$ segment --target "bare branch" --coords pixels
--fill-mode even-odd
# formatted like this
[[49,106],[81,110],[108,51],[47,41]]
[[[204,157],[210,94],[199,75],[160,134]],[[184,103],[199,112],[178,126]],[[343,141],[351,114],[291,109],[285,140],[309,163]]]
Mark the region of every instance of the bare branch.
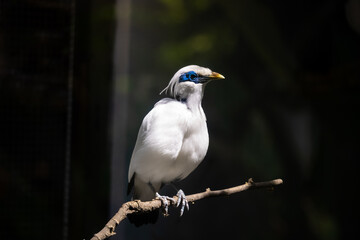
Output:
[[[161,207],[161,200],[155,199],[151,201],[142,202],[138,200],[130,201],[123,204],[119,210],[109,221],[102,230],[94,235],[90,240],[102,240],[107,238],[116,234],[115,231],[115,227],[122,221],[130,214],[137,212],[145,212],[152,211]],[[255,183],[251,178],[245,184],[230,188],[219,190],[212,191],[208,188],[205,192],[198,193],[186,196],[186,199],[190,202],[194,202],[206,198],[222,196],[230,195],[236,193],[252,189],[267,188],[272,188],[279,185],[283,183],[283,179],[276,179],[271,181],[261,182]],[[177,200],[177,196],[174,196],[175,203]],[[171,205],[175,205],[172,202]]]

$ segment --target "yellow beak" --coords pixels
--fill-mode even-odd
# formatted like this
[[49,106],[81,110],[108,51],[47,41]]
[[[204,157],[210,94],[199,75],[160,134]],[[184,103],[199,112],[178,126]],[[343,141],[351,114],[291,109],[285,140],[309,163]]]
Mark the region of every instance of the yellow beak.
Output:
[[210,78],[215,80],[216,79],[224,79],[226,78],[222,75],[216,72],[212,72],[211,75],[207,76]]

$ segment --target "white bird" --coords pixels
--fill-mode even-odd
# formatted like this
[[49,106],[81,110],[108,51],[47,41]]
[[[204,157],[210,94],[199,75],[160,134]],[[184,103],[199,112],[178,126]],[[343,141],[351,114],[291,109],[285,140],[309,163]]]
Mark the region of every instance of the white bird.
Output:
[[[164,92],[169,94],[171,98],[165,98],[156,103],[152,110],[145,116],[139,130],[135,147],[132,154],[128,174],[128,195],[133,189],[133,199],[138,199],[144,201],[151,200],[156,197],[161,199],[167,215],[168,200],[174,200],[166,196],[159,195],[158,192],[163,185],[184,179],[199,165],[204,158],[208,150],[209,140],[205,114],[201,105],[205,86],[209,81],[219,79],[224,79],[224,76],[209,69],[195,65],[191,65],[182,68],[176,72],[165,89],[160,94]],[[138,226],[147,223],[154,223],[158,216],[158,212],[149,213],[129,216],[129,220]],[[182,216],[185,205],[188,209],[188,204],[184,192],[180,189],[177,194],[178,198],[177,207],[181,203],[181,214]]]

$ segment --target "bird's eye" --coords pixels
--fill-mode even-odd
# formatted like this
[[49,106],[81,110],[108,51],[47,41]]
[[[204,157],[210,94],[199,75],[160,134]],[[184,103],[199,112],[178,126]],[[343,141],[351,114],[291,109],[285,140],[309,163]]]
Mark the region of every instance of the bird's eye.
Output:
[[196,73],[190,73],[189,75],[189,79],[192,81],[194,81],[195,80],[197,76]]
[[179,81],[180,82],[190,81],[196,83],[198,83],[198,76],[194,71],[190,71],[190,72],[185,73],[180,76]]

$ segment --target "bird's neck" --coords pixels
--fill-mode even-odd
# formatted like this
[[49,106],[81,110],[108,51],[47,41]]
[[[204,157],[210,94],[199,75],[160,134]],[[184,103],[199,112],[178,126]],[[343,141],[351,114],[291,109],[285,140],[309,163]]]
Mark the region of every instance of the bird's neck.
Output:
[[205,118],[205,116],[203,110],[201,104],[203,96],[203,87],[201,87],[194,89],[191,93],[180,95],[182,96],[178,96],[177,100],[187,105],[187,108],[195,114],[197,114],[204,115]]

